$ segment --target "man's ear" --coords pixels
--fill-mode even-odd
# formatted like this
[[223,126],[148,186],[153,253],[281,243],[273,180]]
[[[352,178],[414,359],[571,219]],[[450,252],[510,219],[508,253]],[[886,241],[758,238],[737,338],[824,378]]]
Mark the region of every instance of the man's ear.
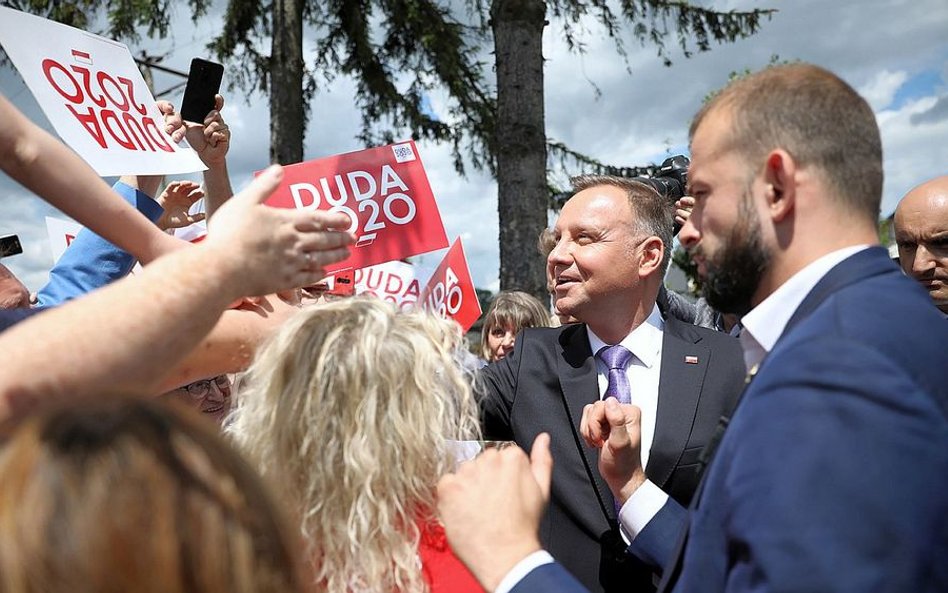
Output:
[[661,274],[661,266],[664,255],[664,246],[662,240],[656,236],[651,236],[641,243],[642,253],[639,268],[639,277],[644,278],[648,277],[654,274]]
[[764,173],[765,197],[769,213],[773,222],[780,222],[793,211],[795,205],[797,182],[796,176],[797,172],[797,165],[791,155],[783,149],[775,149],[767,156]]

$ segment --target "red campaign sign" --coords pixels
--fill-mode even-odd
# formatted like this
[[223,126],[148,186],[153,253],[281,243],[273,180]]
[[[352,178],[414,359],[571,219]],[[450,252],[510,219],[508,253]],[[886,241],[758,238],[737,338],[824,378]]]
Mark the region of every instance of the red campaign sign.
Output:
[[457,239],[435,271],[418,300],[422,308],[436,314],[454,319],[466,333],[482,313],[460,239]]
[[355,234],[357,241],[349,258],[326,268],[327,272],[362,268],[443,248],[448,244],[440,214],[414,142],[409,141],[286,166],[282,183],[266,203],[275,207],[338,211],[346,213],[353,221],[349,230]]

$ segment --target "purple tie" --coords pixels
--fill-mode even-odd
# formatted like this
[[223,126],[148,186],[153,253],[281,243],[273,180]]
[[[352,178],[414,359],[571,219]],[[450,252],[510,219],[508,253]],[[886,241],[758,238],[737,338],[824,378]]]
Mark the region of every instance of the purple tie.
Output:
[[597,352],[596,356],[605,363],[609,369],[608,376],[608,385],[603,398],[614,397],[621,403],[626,404],[631,403],[631,391],[625,370],[632,357],[632,353],[622,345],[604,346]]

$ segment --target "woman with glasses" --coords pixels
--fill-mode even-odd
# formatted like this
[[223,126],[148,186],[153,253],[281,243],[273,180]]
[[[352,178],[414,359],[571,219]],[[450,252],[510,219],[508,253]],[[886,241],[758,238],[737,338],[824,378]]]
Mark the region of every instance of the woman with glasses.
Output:
[[231,409],[232,384],[230,378],[226,375],[220,375],[215,378],[196,381],[165,393],[163,397],[179,401],[195,409],[219,425],[221,425]]

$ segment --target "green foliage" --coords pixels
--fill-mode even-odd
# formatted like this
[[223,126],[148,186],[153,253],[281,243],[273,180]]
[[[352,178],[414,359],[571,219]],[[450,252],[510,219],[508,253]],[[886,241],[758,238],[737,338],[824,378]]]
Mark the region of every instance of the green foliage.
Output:
[[672,65],[666,45],[666,38],[673,34],[686,59],[692,56],[695,47],[700,52],[709,50],[712,42],[722,43],[729,42],[752,35],[758,31],[762,18],[770,18],[776,11],[772,9],[720,12],[694,4],[686,0],[619,0],[619,13],[613,10],[612,3],[602,0],[548,0],[548,5],[554,17],[563,22],[565,41],[571,50],[584,51],[584,46],[575,29],[587,15],[592,15],[615,42],[617,51],[623,58],[628,58],[623,35],[625,30],[623,24],[631,25],[631,34],[643,47],[647,44],[653,45],[666,66]]
[[[140,40],[139,28],[145,28],[148,37],[163,36],[167,35],[172,10],[181,4],[163,0],[9,0],[2,0],[2,5],[33,14],[85,30],[90,30],[89,17],[104,9],[107,20],[107,29],[99,32],[108,37],[135,42]],[[195,20],[206,14],[208,4],[205,0],[189,0],[187,4]]]
[[[483,77],[484,65],[477,60],[477,51],[486,39],[482,26],[460,23],[448,9],[428,0],[332,0],[324,2],[306,2],[303,19],[313,34],[307,38],[315,43],[307,52],[311,57],[304,75],[304,99],[308,103],[322,84],[330,85],[339,74],[353,77],[357,87],[355,102],[361,111],[363,124],[359,139],[366,145],[389,143],[406,136],[451,144],[455,167],[463,173],[465,155],[475,167],[494,171],[493,151],[491,147],[494,116],[494,99]],[[233,58],[238,71],[237,83],[245,87],[267,88],[270,62],[261,48],[269,33],[269,15],[272,3],[260,3],[249,0],[229,0],[223,31],[209,46],[222,59]],[[428,99],[436,89],[446,90],[449,100],[445,121],[431,110]]]

